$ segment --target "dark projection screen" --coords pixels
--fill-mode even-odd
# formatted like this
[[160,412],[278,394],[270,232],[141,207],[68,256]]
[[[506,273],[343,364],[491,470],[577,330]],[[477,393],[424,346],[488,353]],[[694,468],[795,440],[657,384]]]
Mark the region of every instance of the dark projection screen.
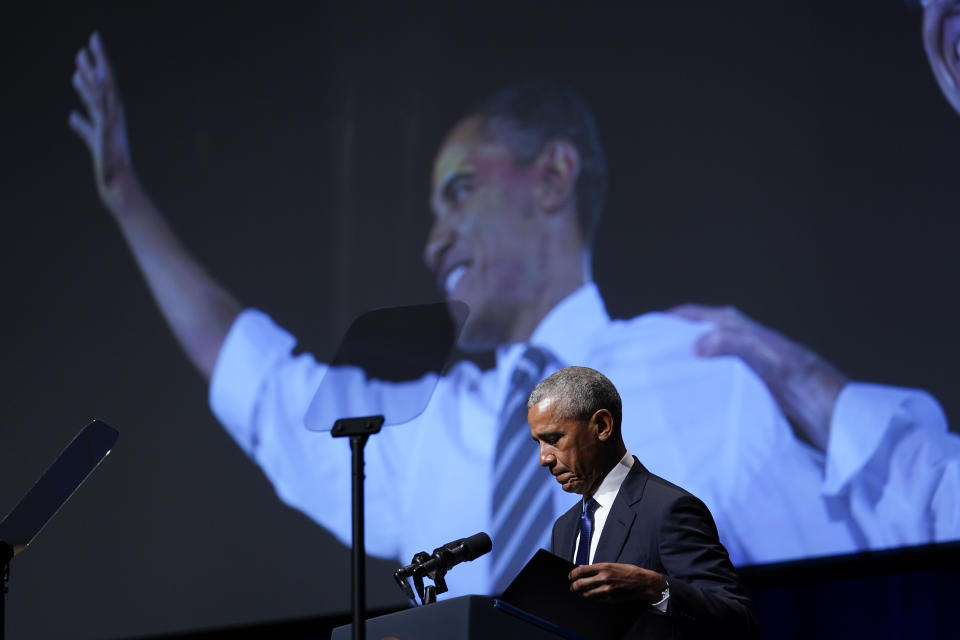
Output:
[[[243,306],[261,309],[299,340],[295,352],[330,358],[350,320],[371,308],[437,301],[441,295],[422,255],[431,224],[430,192],[434,158],[447,132],[481,98],[510,82],[547,77],[572,89],[591,109],[606,157],[609,187],[593,251],[593,276],[611,318],[625,319],[691,302],[732,306],[822,356],[851,380],[926,390],[956,426],[960,313],[957,252],[960,121],[938,90],[921,47],[919,15],[898,2],[816,2],[626,3],[599,8],[522,2],[473,8],[426,5],[300,3],[252,6],[174,3],[148,9],[128,5],[6,10],[7,37],[4,298],[2,329],[4,405],[0,461],[0,513],[7,513],[79,427],[98,417],[122,432],[114,452],[12,566],[7,612],[8,637],[121,637],[316,615],[349,610],[349,549],[333,534],[281,501],[267,477],[219,425],[208,404],[208,391],[163,320],[116,225],[98,199],[87,151],[67,125],[68,113],[81,105],[70,84],[76,52],[98,28],[112,62],[125,108],[133,161],[142,184],[185,245]],[[393,557],[368,563],[370,607],[404,603],[390,575],[410,554],[388,529],[373,530],[374,550]],[[422,550],[474,533],[470,517],[451,512],[436,516],[461,525],[431,529],[427,520],[392,524]],[[436,472],[438,498],[474,480],[449,472],[450,461],[394,461],[400,474]],[[626,444],[651,470],[667,475],[672,463],[651,453],[658,449],[628,435]],[[740,563],[797,558],[795,551],[758,553],[727,539]],[[731,502],[720,523],[761,522]],[[387,432],[367,465],[382,463],[382,452],[407,436]],[[346,502],[347,476],[316,492]],[[466,355],[479,370],[491,370],[496,359],[490,351]],[[461,588],[475,584],[465,565]],[[869,530],[851,535],[866,546]],[[812,542],[809,555],[829,553]],[[709,434],[723,447],[726,433]],[[459,568],[447,577],[457,587]]]

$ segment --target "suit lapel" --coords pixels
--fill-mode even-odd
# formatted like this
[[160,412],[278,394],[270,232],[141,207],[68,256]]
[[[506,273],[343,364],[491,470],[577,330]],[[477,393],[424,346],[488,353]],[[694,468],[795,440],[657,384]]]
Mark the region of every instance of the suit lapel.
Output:
[[579,514],[582,509],[582,501],[576,504],[558,520],[557,531],[557,547],[553,550],[555,554],[572,561],[573,559],[576,536],[579,530],[578,522]]
[[635,456],[634,463],[616,496],[605,524],[594,556],[594,562],[618,562],[622,550],[637,517],[636,511],[633,507],[642,497],[644,488],[649,477],[649,473]]

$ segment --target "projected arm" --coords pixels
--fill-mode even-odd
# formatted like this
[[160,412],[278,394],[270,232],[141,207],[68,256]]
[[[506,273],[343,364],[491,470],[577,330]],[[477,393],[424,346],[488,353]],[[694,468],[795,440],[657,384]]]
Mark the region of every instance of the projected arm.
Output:
[[813,351],[753,321],[733,307],[720,308],[688,304],[673,309],[671,313],[690,320],[712,322],[716,327],[700,338],[696,345],[697,353],[705,357],[732,355],[740,357],[761,379],[770,391],[783,411],[819,450],[825,450],[829,439],[831,419],[841,390],[848,381],[846,377]]
[[960,438],[948,432],[946,418],[936,399],[924,391],[850,381],[814,352],[752,321],[735,309],[686,305],[673,310],[674,314],[693,320],[714,322],[715,328],[702,336],[695,347],[702,356],[734,355],[743,359],[766,385],[781,408],[826,453],[821,494],[846,497],[848,515],[865,538],[865,549],[960,539]]
[[224,339],[240,307],[233,298],[186,249],[163,216],[144,191],[133,169],[127,136],[123,107],[112,70],[98,34],[94,32],[88,45],[78,52],[72,82],[86,110],[86,115],[74,110],[69,116],[69,125],[83,141],[91,153],[96,184],[101,200],[116,221],[165,319],[193,364],[208,382]]

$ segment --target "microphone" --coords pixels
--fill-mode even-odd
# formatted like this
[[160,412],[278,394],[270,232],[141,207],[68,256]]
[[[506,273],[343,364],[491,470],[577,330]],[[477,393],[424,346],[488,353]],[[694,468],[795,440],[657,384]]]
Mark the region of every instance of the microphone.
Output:
[[493,545],[490,538],[485,532],[480,532],[469,537],[456,540],[435,549],[431,556],[424,558],[425,554],[418,554],[412,563],[398,570],[394,576],[399,580],[412,576],[419,577],[426,575],[434,578],[438,574],[442,576],[451,568],[464,561],[471,561],[491,551]]

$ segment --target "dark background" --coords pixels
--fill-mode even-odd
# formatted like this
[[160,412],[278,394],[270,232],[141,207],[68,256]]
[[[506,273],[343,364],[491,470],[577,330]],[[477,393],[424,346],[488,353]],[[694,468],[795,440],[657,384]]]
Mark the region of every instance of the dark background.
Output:
[[[940,95],[921,50],[918,14],[892,1],[728,2],[700,1],[617,5],[354,3],[100,5],[4,10],[3,308],[1,334],[3,409],[0,419],[0,514],[10,509],[77,430],[95,416],[121,429],[120,442],[105,463],[12,567],[7,624],[10,638],[126,636],[338,612],[349,609],[349,551],[304,516],[280,504],[260,472],[221,430],[207,408],[205,389],[163,323],[112,221],[97,200],[86,150],[67,128],[67,113],[79,104],[70,85],[74,55],[93,29],[100,29],[124,96],[135,164],[145,185],[190,248],[243,303],[265,309],[320,357],[328,356],[351,318],[370,307],[428,301],[437,295],[420,257],[429,221],[427,198],[430,163],[443,134],[472,101],[507,81],[543,74],[567,82],[593,107],[608,156],[611,188],[596,250],[595,275],[613,316],[625,317],[690,301],[731,305],[819,351],[853,378],[929,389],[952,417],[959,413],[957,268],[960,121]],[[390,577],[395,561],[370,563],[370,606],[389,606],[403,601]]]

